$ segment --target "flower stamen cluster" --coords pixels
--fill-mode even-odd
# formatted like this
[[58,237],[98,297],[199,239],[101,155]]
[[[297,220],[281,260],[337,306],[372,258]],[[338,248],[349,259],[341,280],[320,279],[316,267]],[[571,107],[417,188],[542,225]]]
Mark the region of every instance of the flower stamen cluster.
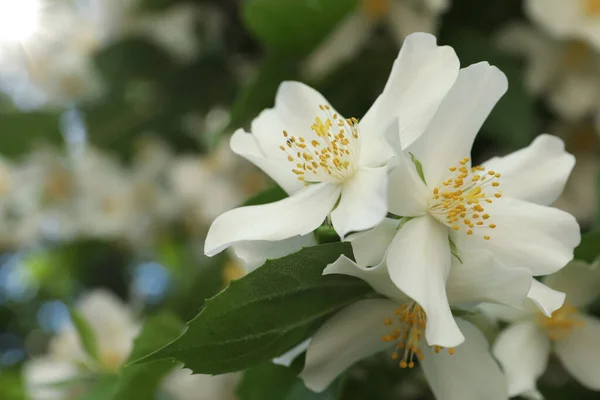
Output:
[[565,303],[562,307],[554,312],[550,319],[541,313],[538,314],[537,322],[539,326],[547,332],[549,338],[554,341],[564,339],[571,333],[574,328],[579,328],[584,326],[584,321],[578,317],[579,313],[577,308],[567,303]]

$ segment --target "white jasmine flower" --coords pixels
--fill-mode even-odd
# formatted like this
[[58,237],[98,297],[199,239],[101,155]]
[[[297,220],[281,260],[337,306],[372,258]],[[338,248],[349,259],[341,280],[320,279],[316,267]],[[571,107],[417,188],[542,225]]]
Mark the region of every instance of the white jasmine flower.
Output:
[[[538,311],[531,305],[522,311],[512,310],[498,316],[511,323],[497,338],[492,350],[503,368],[508,380],[509,396],[521,395],[532,398],[542,398],[536,387],[536,381],[545,371],[550,353],[554,351],[567,371],[583,385],[593,390],[600,390],[600,371],[597,367],[600,363],[600,320],[585,313],[584,309],[596,298],[600,284],[600,275],[597,264],[590,266],[583,262],[575,260],[559,272],[543,279],[547,285],[566,294],[566,303],[549,318]],[[496,316],[500,309],[495,308]]]
[[[505,379],[490,353],[488,344],[479,330],[466,321],[458,319],[452,324],[457,324],[467,340],[459,347],[445,349],[439,346],[429,346],[422,338],[427,336],[430,329],[430,317],[421,306],[399,291],[391,280],[385,264],[372,268],[362,268],[343,255],[339,260],[327,267],[323,274],[339,273],[356,276],[368,282],[374,289],[388,298],[362,300],[336,314],[321,327],[312,338],[308,347],[304,369],[300,376],[311,390],[322,391],[344,370],[361,359],[384,350],[390,351],[393,359],[398,361],[400,368],[413,368],[418,360],[437,399],[478,399],[482,398],[507,399]],[[514,269],[505,274],[498,271],[507,269],[493,263],[489,252],[469,253],[465,263],[457,266],[448,281],[447,293],[454,303],[463,305],[489,301],[515,304],[515,298],[523,298],[528,290],[531,278],[527,271]],[[471,274],[478,275],[473,279],[463,279]]]
[[331,33],[308,58],[305,65],[306,73],[311,77],[318,77],[328,74],[340,65],[356,56],[366,45],[372,33],[376,27],[382,24],[386,25],[397,44],[401,46],[405,38],[415,32],[423,32],[436,33],[439,15],[449,7],[449,0],[361,0],[356,10],[340,22]]
[[414,34],[407,39],[394,65],[388,82],[382,94],[360,122],[353,118],[346,119],[336,112],[318,92],[300,83],[287,81],[280,86],[273,109],[265,110],[252,124],[252,133],[237,131],[230,140],[233,151],[247,158],[272,177],[291,196],[281,201],[264,205],[234,209],[218,217],[211,226],[205,245],[206,255],[214,255],[235,242],[250,240],[280,240],[313,232],[329,215],[335,231],[342,237],[352,231],[359,231],[373,227],[385,217],[387,210],[386,198],[388,162],[393,155],[383,140],[384,133],[397,122],[404,134],[416,136],[422,131],[456,77],[458,61],[453,50],[448,47],[438,47],[433,36],[425,34]]
[[530,17],[551,35],[558,38],[575,39],[580,39],[585,40],[597,48],[600,48],[600,0],[574,0],[570,1],[558,0],[528,0],[525,4],[525,9]]
[[407,221],[397,233],[387,251],[386,258],[392,281],[405,293],[420,304],[431,319],[438,318],[447,333],[439,338],[430,338],[429,343],[450,346],[460,343],[462,338],[452,320],[445,291],[446,281],[451,270],[452,253],[460,258],[466,250],[480,248],[489,249],[496,261],[505,266],[526,268],[536,275],[549,274],[562,268],[573,256],[573,250],[580,241],[579,227],[574,217],[560,210],[548,207],[560,194],[574,164],[574,158],[565,152],[562,140],[543,134],[528,147],[505,157],[492,159],[481,166],[471,166],[469,155],[475,137],[488,114],[508,87],[504,73],[486,63],[480,63],[461,70],[457,80],[423,135],[403,150],[396,144],[398,155],[397,166],[390,176],[389,210],[398,216],[407,217]]
[[53,383],[60,383],[91,371],[96,372],[116,372],[126,360],[132,348],[134,338],[138,335],[139,325],[125,305],[111,293],[100,290],[96,290],[85,295],[76,303],[75,308],[85,319],[89,325],[95,337],[98,346],[99,360],[95,361],[86,352],[73,325],[65,326],[51,341],[49,345],[49,354],[39,358],[35,358],[28,362],[24,369],[26,388],[32,400],[49,400],[66,398],[67,394],[80,391],[85,389],[77,385],[73,389],[65,385],[61,386],[47,387]]
[[600,77],[597,72],[600,68],[600,55],[591,47],[582,40],[559,40],[550,37],[522,23],[516,23],[509,26],[499,33],[497,41],[500,48],[523,56],[526,60],[525,83],[533,94],[545,96],[552,109],[558,113],[561,117],[571,121],[578,120],[596,112],[600,98]]
[[189,369],[177,369],[166,377],[162,385],[164,392],[174,400],[236,400],[235,389],[240,377],[239,374],[226,374],[213,376],[199,374],[193,375]]

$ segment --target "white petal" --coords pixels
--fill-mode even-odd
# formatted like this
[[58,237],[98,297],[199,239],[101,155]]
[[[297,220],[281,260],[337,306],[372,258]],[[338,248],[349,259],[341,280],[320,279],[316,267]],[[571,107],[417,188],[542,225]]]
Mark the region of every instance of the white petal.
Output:
[[356,362],[364,358],[390,347],[390,343],[382,342],[381,337],[390,334],[390,328],[384,325],[383,320],[394,315],[396,304],[392,301],[380,299],[370,299],[357,302],[343,310],[327,321],[316,333],[313,337],[307,352],[304,370],[299,376],[308,388],[317,392],[323,391],[341,373]]
[[388,209],[394,214],[400,216],[418,216],[423,215],[427,212],[428,200],[432,197],[432,193],[427,187],[419,176],[414,163],[410,160],[406,154],[401,153],[396,157],[394,166],[390,173],[389,179],[388,200]]
[[386,166],[378,168],[362,168],[356,172],[352,178],[344,182],[341,186],[341,197],[339,203],[331,215],[332,224],[339,236],[343,239],[349,232],[360,231],[373,228],[383,220],[387,213],[387,187],[388,179]]
[[232,245],[233,250],[236,256],[242,260],[249,273],[265,263],[267,259],[273,259],[280,258],[300,250],[305,247],[309,247],[318,244],[313,234],[308,234],[303,236],[295,236],[291,238],[275,242],[269,241],[245,241],[236,243]]
[[311,339],[308,339],[303,342],[299,344],[284,354],[274,359],[273,358],[273,363],[277,365],[281,365],[286,367],[290,367],[293,362],[298,356],[306,351],[311,343]]
[[23,369],[24,385],[29,397],[34,400],[62,400],[69,397],[69,389],[64,386],[56,385],[59,383],[65,382],[76,377],[78,373],[77,365],[69,362],[55,360],[49,357],[35,358],[25,363]]
[[386,258],[390,276],[392,280],[399,289],[418,303],[427,314],[426,338],[429,345],[437,345],[445,347],[454,347],[461,343],[464,339],[453,318],[446,294],[446,280],[450,271],[451,257],[449,242],[446,228],[428,216],[414,218],[407,222],[398,233],[391,244]]
[[[238,129],[232,136],[230,140],[230,145],[233,152],[247,159],[258,167],[269,176],[289,194],[294,193],[303,188],[304,184],[299,181],[286,160],[267,158],[259,147],[255,137],[251,134],[246,132],[242,129]],[[268,117],[269,114],[263,114],[263,118]]]
[[548,95],[547,100],[552,109],[563,118],[571,121],[575,121],[586,117],[589,113],[593,112],[597,109],[598,93],[598,81],[596,75],[587,75],[576,72],[571,73],[567,72],[562,74],[561,79],[556,81]]
[[575,164],[575,157],[565,151],[563,140],[554,136],[545,134],[539,136],[527,147],[504,157],[495,157],[482,165],[501,174],[500,187],[502,194],[543,205],[550,205],[558,198],[563,191],[568,178]]
[[579,315],[584,325],[580,327],[575,327],[565,339],[560,340],[555,343],[555,351],[565,367],[575,379],[588,388],[594,390],[600,390],[600,356],[600,322],[597,318],[585,315]]
[[511,397],[521,394],[536,391],[536,382],[546,369],[550,351],[550,342],[548,338],[537,326],[534,321],[524,321],[512,325],[500,333],[493,346],[493,354],[500,363],[508,381],[509,393]]
[[464,251],[460,253],[462,263],[453,256],[452,265],[446,287],[448,298],[451,304],[455,305],[462,304],[476,304],[482,302],[497,303],[520,308],[528,293],[532,279],[531,271],[521,268],[510,268],[496,263],[490,251],[481,250],[477,251]]
[[405,37],[414,32],[426,32],[433,33],[437,30],[438,20],[437,15],[424,9],[419,5],[405,1],[392,1],[390,5],[390,10],[388,14],[388,21],[395,41],[400,45]]
[[407,146],[415,140],[425,129],[442,100],[452,86],[456,79],[459,67],[459,61],[453,49],[447,46],[437,46],[435,36],[423,33],[416,33],[407,37],[395,62],[383,92],[371,108],[360,122],[361,135],[383,135],[395,118],[399,123],[399,130],[403,145]]
[[550,34],[557,38],[562,38],[572,33],[575,28],[581,21],[580,7],[582,7],[581,3],[577,1],[551,0],[529,0],[525,2],[525,10],[532,19],[543,27]]
[[370,37],[373,26],[373,22],[362,13],[358,12],[350,15],[334,28],[335,30],[317,48],[308,58],[304,66],[304,73],[311,79],[318,79],[330,73],[341,65],[355,57],[362,49]]
[[[506,266],[530,269],[535,276],[549,274],[557,271],[568,263],[573,257],[573,250],[579,244],[581,236],[578,223],[573,216],[560,210],[504,196],[500,199],[494,199],[494,203],[485,205],[485,212],[490,214],[490,221],[497,225],[496,229],[484,228],[475,229],[472,238],[473,245],[481,244],[493,252],[495,258]],[[482,240],[480,235],[489,235],[491,240]]]
[[388,246],[392,241],[396,234],[400,221],[393,219],[384,219],[384,221],[373,229],[352,235],[347,240],[351,242],[354,255],[358,265],[365,267],[378,265],[383,262]]
[[588,263],[578,260],[572,260],[566,267],[554,274],[548,276],[544,278],[544,283],[552,288],[565,294],[567,299],[568,303],[576,307],[586,307],[597,298],[600,286],[600,269],[597,263],[590,265]]
[[529,292],[527,296],[547,317],[551,317],[553,312],[559,309],[563,306],[565,299],[565,293],[557,291],[549,287],[534,279],[532,282]]
[[483,334],[473,325],[463,320],[456,320],[465,337],[465,342],[456,348],[453,356],[444,350],[437,354],[430,348],[422,347],[424,358],[421,364],[434,395],[439,400],[479,400],[483,399],[498,400],[504,400],[508,398],[505,378],[489,351],[489,346]]
[[321,224],[339,199],[340,189],[337,185],[323,183],[310,186],[287,198],[277,202],[263,205],[243,207],[226,212],[217,218],[210,227],[205,244],[205,253],[210,256],[214,255],[236,242],[252,240],[261,240],[276,241],[290,238],[299,235],[305,235],[311,232]]
[[403,303],[409,300],[406,295],[399,290],[391,280],[385,263],[381,265],[368,268],[360,266],[342,254],[335,262],[327,266],[323,272],[323,275],[334,274],[343,274],[356,277],[361,279],[368,283],[375,291],[399,303]]
[[454,85],[440,106],[436,114],[423,135],[410,146],[409,151],[413,153],[422,164],[426,181],[431,188],[437,186],[449,172],[448,168],[454,166],[462,159],[470,156],[471,147],[478,132],[491,111],[502,95],[506,92],[508,85],[506,77],[498,68],[482,62],[460,70],[458,77]]

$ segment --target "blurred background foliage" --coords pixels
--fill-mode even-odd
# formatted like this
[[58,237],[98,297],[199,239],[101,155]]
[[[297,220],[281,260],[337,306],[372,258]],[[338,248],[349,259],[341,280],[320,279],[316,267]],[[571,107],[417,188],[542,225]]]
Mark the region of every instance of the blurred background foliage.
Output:
[[[382,90],[399,48],[383,28],[377,29],[359,55],[324,77],[310,79],[303,71],[305,60],[343,18],[360,6],[360,0],[140,0],[137,13],[162,13],[184,3],[200,7],[192,26],[198,49],[196,56],[183,62],[143,35],[124,35],[97,49],[92,60],[104,85],[103,95],[93,100],[70,102],[65,105],[30,108],[17,105],[9,95],[0,97],[0,154],[9,162],[20,163],[39,148],[68,149],[79,143],[71,137],[72,130],[83,127],[88,145],[118,158],[120,164],[131,169],[147,138],[158,139],[177,157],[195,156],[204,157],[216,151],[219,141],[239,127],[248,127],[252,119],[263,109],[272,106],[276,89],[283,80],[300,80],[318,89],[344,115],[361,117]],[[194,316],[207,298],[219,292],[235,274],[227,254],[210,260],[202,255],[202,234],[191,234],[182,216],[155,231],[151,239],[144,237],[140,246],[116,238],[72,237],[65,241],[46,238],[17,246],[6,246],[1,258],[0,273],[0,399],[25,399],[18,370],[29,355],[42,352],[49,338],[69,315],[67,306],[82,292],[104,286],[131,303],[139,315],[168,310],[185,322]],[[493,39],[508,21],[526,21],[521,0],[456,0],[442,17],[437,42],[454,46],[463,65],[485,60],[499,67],[508,77],[511,86],[486,123],[476,142],[474,156],[477,161],[525,147],[537,134],[548,131],[555,133],[558,117],[545,102],[529,93],[524,82],[525,59],[500,50]],[[380,357],[362,362],[346,374],[335,393],[327,393],[318,399],[429,399],[428,387],[412,372],[402,371]],[[240,385],[244,388],[241,400],[302,399],[302,386],[289,370],[270,365],[254,367]],[[590,399],[598,397],[572,381],[564,385],[552,372],[542,380],[542,389],[549,399]],[[583,152],[597,156],[597,136],[584,129],[583,133],[566,137],[568,149],[577,154]],[[580,220],[585,231],[600,226],[598,217]],[[209,123],[223,109],[226,116],[217,123]],[[592,119],[582,119],[577,126],[593,125]],[[268,200],[280,195],[276,190],[267,195]]]

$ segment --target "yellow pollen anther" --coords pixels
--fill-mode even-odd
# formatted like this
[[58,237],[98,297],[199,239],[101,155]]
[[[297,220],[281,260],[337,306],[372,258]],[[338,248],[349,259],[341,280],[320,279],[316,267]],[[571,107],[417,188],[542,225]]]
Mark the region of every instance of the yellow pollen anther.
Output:
[[490,236],[484,236],[485,241],[486,240],[490,240]]
[[585,13],[587,16],[594,17],[600,17],[600,0],[585,0],[584,7]]
[[492,229],[495,229],[496,227],[496,225],[495,224],[491,224],[488,226]]
[[561,308],[553,313],[551,318],[546,317],[545,315],[539,312],[536,322],[541,328],[545,330],[551,340],[559,340],[564,339],[571,333],[573,329],[584,326],[584,321],[580,318],[578,309],[566,302]]

